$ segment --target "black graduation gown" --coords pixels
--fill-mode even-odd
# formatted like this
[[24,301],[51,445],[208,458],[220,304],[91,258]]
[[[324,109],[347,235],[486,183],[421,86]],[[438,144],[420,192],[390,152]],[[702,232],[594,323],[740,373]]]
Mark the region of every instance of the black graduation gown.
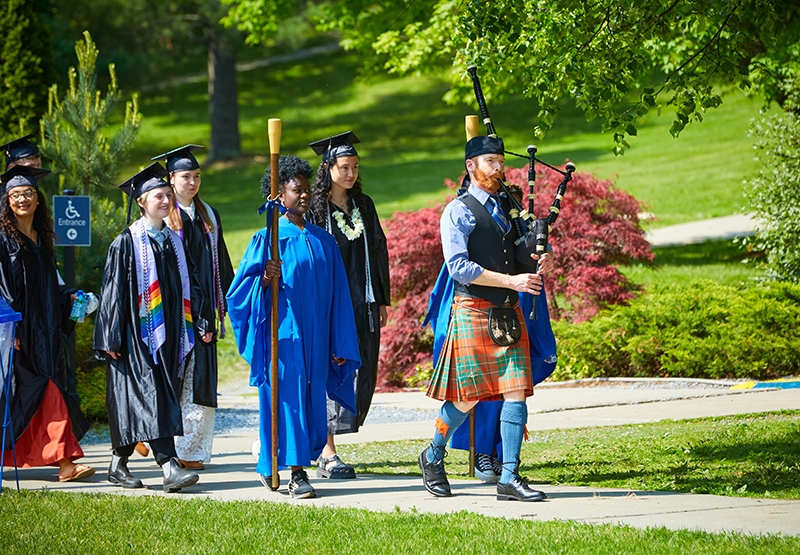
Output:
[[[150,238],[161,290],[167,340],[158,351],[158,361],[154,361],[141,337],[139,326],[137,277],[133,238],[129,230],[125,230],[111,243],[106,263],[95,325],[93,347],[106,360],[107,378],[106,400],[112,446],[116,448],[136,443],[183,434],[180,398],[185,365],[191,363],[192,352],[180,363],[180,339],[183,315],[182,289],[176,254],[169,239],[162,244]],[[186,260],[191,284],[191,303],[194,326],[201,336],[209,329],[210,314],[197,279],[191,257],[187,254]],[[105,351],[122,353],[117,360],[113,360]]]
[[[17,439],[23,434],[40,405],[49,381],[53,381],[63,396],[71,421],[73,434],[80,440],[89,428],[89,423],[81,412],[76,397],[67,393],[67,360],[63,332],[63,321],[67,321],[72,304],[68,293],[59,291],[54,255],[24,236],[22,245],[14,238],[0,234],[0,293],[13,309],[23,315],[16,328],[16,337],[20,343],[20,349],[14,351],[11,410],[14,435]],[[0,391],[0,409],[5,408],[5,400]]]
[[[201,218],[195,207],[195,216],[193,220],[182,208],[180,212],[183,224],[183,246],[195,263],[199,283],[205,297],[211,305],[215,296],[214,272],[212,262],[213,258],[210,241]],[[218,364],[217,359],[217,334],[209,344],[202,343],[200,336],[196,331],[194,357],[193,400],[195,404],[211,407],[217,407]],[[222,302],[226,302],[224,296],[228,291],[234,275],[231,262],[224,240],[219,212],[212,207],[218,227],[218,259],[220,267],[220,277],[223,297]],[[216,306],[211,306],[211,311],[216,312]]]
[[[363,194],[360,210],[368,240],[370,272],[375,303],[366,303],[366,253],[364,243],[364,235],[353,241],[348,240],[339,227],[332,214],[339,209],[329,201],[329,208],[331,215],[331,232],[337,242],[346,270],[354,311],[362,364],[357,373],[356,388],[356,406],[358,410],[358,417],[348,427],[343,417],[337,432],[355,431],[363,424],[369,409],[376,385],[380,338],[379,306],[390,306],[389,264],[387,244],[374,203],[369,196]],[[345,221],[351,228],[353,224],[349,215],[345,215]]]

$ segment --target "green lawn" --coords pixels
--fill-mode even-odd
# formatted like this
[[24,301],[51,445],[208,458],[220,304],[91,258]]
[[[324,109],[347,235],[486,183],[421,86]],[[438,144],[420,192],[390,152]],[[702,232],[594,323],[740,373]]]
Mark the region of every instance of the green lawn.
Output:
[[[800,499],[800,464],[795,456],[800,439],[800,411],[784,411],[767,414],[743,415],[616,426],[530,432],[530,440],[523,443],[521,473],[535,483],[681,492],[736,496]],[[356,471],[385,474],[418,474],[417,457],[428,442],[420,440],[336,446],[343,460],[358,462]],[[450,450],[447,459],[448,476],[461,478],[468,477],[468,459],[466,451]]]
[[[447,106],[441,99],[448,87],[437,77],[375,78],[364,80],[357,78],[357,58],[350,54],[338,53],[297,62],[276,65],[239,74],[240,129],[245,156],[237,161],[204,168],[203,196],[220,210],[234,260],[240,257],[253,231],[263,224],[254,211],[261,203],[257,185],[268,160],[267,119],[278,116],[284,121],[281,151],[306,157],[315,168],[318,161],[306,143],[351,128],[361,137],[362,173],[365,189],[374,199],[382,218],[398,210],[412,210],[444,198],[443,179],[458,177],[463,167],[464,115],[477,112],[465,106]],[[581,171],[591,171],[604,178],[614,177],[616,184],[646,203],[657,218],[653,225],[659,226],[734,213],[742,206],[742,180],[754,170],[751,141],[746,135],[750,119],[757,115],[760,103],[737,92],[725,95],[722,108],[708,112],[705,123],[690,125],[678,140],[669,136],[670,114],[648,116],[629,152],[618,158],[611,153],[612,137],[600,133],[598,121],[587,123],[577,109],[565,102],[555,130],[538,145],[542,159],[558,165],[571,158]],[[198,83],[142,94],[141,109],[146,118],[126,173],[145,163],[151,156],[185,143],[207,144],[209,133],[206,83]],[[536,107],[529,101],[517,98],[491,108],[494,120],[509,149],[521,152],[534,141],[532,131],[536,121]]]
[[622,267],[621,271],[634,282],[648,286],[656,284],[680,284],[687,285],[693,281],[705,279],[711,279],[722,284],[734,286],[745,284],[753,284],[764,275],[764,270],[757,266],[761,256],[754,256],[741,249],[737,243],[727,240],[720,240],[682,246],[658,247],[653,249],[656,256],[652,266],[639,264],[629,267]]
[[[574,553],[587,554],[748,553],[798,553],[800,537],[750,536],[667,530],[661,527],[643,530],[622,526],[496,519],[463,512],[449,515],[422,514],[415,512],[376,513],[353,509],[318,508],[263,502],[226,502],[115,495],[88,495],[24,491],[20,494],[7,488],[0,496],[0,550],[5,554],[96,553],[447,553],[453,546],[465,553]],[[800,467],[795,454],[800,435],[800,410],[774,413],[532,433],[531,441],[524,444],[522,473],[538,483],[576,485],[794,499],[800,499]],[[339,446],[345,460],[359,461],[359,472],[419,474],[416,458],[424,443],[411,441]],[[466,452],[451,450],[447,460],[450,477],[466,477]]]
[[152,497],[25,492],[18,494],[9,491],[0,496],[0,548],[4,555],[28,555],[66,553],[116,554],[125,553],[170,554],[272,553],[372,555],[377,553],[404,554],[451,553],[454,546],[461,553],[475,553],[616,555],[620,553],[650,555],[682,553],[770,555],[798,553],[800,538],[678,531],[656,528],[641,530],[626,526],[577,524],[570,522],[534,522],[483,517],[466,512],[443,515],[408,512],[376,513],[354,509],[316,508],[266,502],[224,502]]

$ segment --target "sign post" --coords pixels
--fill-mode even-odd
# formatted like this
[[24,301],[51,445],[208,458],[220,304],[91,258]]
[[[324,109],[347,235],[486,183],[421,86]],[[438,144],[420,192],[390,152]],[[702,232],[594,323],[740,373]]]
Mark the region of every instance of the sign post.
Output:
[[[64,247],[63,256],[64,284],[69,288],[76,288],[75,277],[76,272],[75,253],[75,247],[82,246],[91,246],[91,205],[89,196],[74,196],[74,190],[65,189],[62,196],[53,196],[53,204],[54,232],[56,236],[55,246]],[[73,394],[75,387],[76,356],[75,341],[75,334],[71,333],[67,340],[67,351],[69,375],[67,387],[68,393]]]

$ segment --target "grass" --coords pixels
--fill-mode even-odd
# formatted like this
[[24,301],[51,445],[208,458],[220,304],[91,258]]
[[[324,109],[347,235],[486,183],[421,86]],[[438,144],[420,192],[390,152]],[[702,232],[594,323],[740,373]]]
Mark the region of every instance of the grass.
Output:
[[[366,190],[374,199],[382,217],[442,201],[445,194],[443,179],[458,177],[463,167],[463,116],[474,111],[465,106],[449,106],[440,101],[448,86],[436,77],[378,78],[364,81],[357,78],[358,60],[354,55],[339,53],[299,62],[280,64],[239,74],[240,126],[244,156],[237,160],[204,167],[202,196],[220,211],[231,256],[236,266],[253,233],[264,224],[255,209],[262,203],[258,184],[268,161],[267,118],[283,118],[282,152],[302,155],[316,167],[317,160],[306,143],[352,127],[361,137],[362,175]],[[752,148],[746,134],[750,119],[758,114],[759,103],[737,92],[726,94],[722,108],[709,112],[704,123],[690,125],[678,140],[669,136],[670,115],[649,116],[625,156],[617,157],[610,153],[611,137],[601,134],[598,122],[585,122],[581,113],[569,103],[564,103],[556,128],[538,145],[541,158],[557,164],[571,158],[582,171],[592,171],[605,179],[613,176],[616,184],[647,203],[658,219],[649,225],[657,226],[734,213],[742,205],[742,178],[752,171]],[[153,155],[187,143],[208,144],[207,84],[200,82],[142,94],[141,105],[145,118],[126,173],[131,173]],[[701,247],[656,249],[655,267],[637,266],[622,269],[636,283],[685,282],[711,275],[725,283],[745,282],[760,272],[734,261],[737,254],[730,244],[714,243]],[[492,108],[493,117],[511,149],[522,150],[532,139],[536,108],[524,99],[516,98]],[[220,343],[221,381],[242,381],[247,370],[230,335]]]
[[[619,426],[531,432],[530,440],[523,444],[521,473],[536,483],[697,493],[732,496],[800,499],[800,464],[796,456],[800,433],[800,411],[783,411],[766,414],[754,414]],[[427,441],[400,441],[375,444],[339,445],[337,449],[343,460],[360,461],[356,471],[383,474],[418,474],[417,457]],[[468,477],[468,459],[466,451],[450,450],[447,459],[448,476],[463,478]]]
[[[204,167],[203,197],[220,209],[233,259],[239,259],[253,231],[263,224],[254,211],[261,203],[257,184],[268,161],[267,118],[280,117],[283,121],[281,152],[305,156],[315,167],[318,161],[306,143],[351,128],[361,137],[362,175],[366,191],[373,197],[382,218],[398,210],[412,210],[444,199],[443,179],[458,177],[463,168],[464,116],[476,111],[465,106],[447,106],[441,99],[448,86],[438,77],[375,78],[363,81],[357,77],[358,59],[352,54],[338,53],[292,63],[279,64],[239,74],[240,132],[244,156],[237,161]],[[708,112],[705,123],[690,125],[678,140],[668,134],[670,114],[648,116],[626,156],[616,157],[611,153],[611,137],[600,133],[599,122],[585,122],[582,114],[570,102],[564,103],[556,128],[538,145],[541,158],[558,165],[571,158],[581,171],[591,171],[604,178],[614,177],[616,184],[643,201],[656,216],[658,226],[735,213],[742,205],[742,179],[753,172],[752,142],[746,135],[750,119],[757,115],[760,103],[736,91],[725,95],[722,108]],[[200,82],[143,94],[140,105],[145,118],[126,175],[155,155],[185,143],[207,144],[209,133],[206,83]],[[537,107],[530,101],[515,97],[504,104],[491,107],[494,120],[510,149],[522,151],[533,139]]]
[[753,255],[742,250],[738,244],[728,239],[681,246],[659,247],[653,249],[656,256],[652,266],[640,264],[619,268],[631,281],[648,286],[659,284],[687,285],[692,281],[711,278],[724,285],[753,284],[764,275],[764,270],[758,266],[759,255]]
[[617,554],[728,553],[768,554],[795,553],[800,549],[800,538],[678,531],[656,528],[641,530],[626,526],[580,524],[568,522],[536,522],[490,518],[464,512],[442,515],[407,512],[376,513],[354,509],[314,508],[267,502],[226,502],[104,495],[73,495],[48,492],[8,493],[0,495],[0,520],[5,528],[0,543],[4,555],[30,555],[56,553],[238,553],[334,553],[353,554],[394,553],[447,553],[455,546],[465,553]]
[[[316,552],[367,553],[440,553],[455,545],[464,552],[531,553],[532,545],[521,538],[536,538],[536,553],[635,554],[684,553],[795,553],[800,549],[800,537],[748,536],[621,526],[497,519],[463,512],[445,515],[406,512],[376,513],[353,509],[316,508],[264,502],[234,502],[23,491],[19,494],[7,488],[0,497],[0,546],[3,554],[72,553],[117,553],[123,545],[126,551],[153,553],[231,553]],[[800,410],[773,413],[534,433],[523,449],[523,473],[541,483],[780,498],[800,500],[800,469],[795,450],[800,437]],[[359,472],[419,474],[415,460],[424,442],[390,442],[338,447],[346,460],[360,460]],[[466,477],[466,452],[452,450],[447,460],[450,477]]]

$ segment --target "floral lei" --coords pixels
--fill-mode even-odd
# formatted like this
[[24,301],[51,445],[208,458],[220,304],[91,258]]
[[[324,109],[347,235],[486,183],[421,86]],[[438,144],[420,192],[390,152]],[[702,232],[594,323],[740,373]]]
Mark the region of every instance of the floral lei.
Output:
[[361,236],[364,231],[364,226],[363,219],[358,208],[355,206],[351,213],[351,219],[353,223],[353,227],[348,226],[345,220],[344,214],[338,210],[334,211],[333,216],[336,221],[338,226],[341,231],[349,241],[353,241]]

